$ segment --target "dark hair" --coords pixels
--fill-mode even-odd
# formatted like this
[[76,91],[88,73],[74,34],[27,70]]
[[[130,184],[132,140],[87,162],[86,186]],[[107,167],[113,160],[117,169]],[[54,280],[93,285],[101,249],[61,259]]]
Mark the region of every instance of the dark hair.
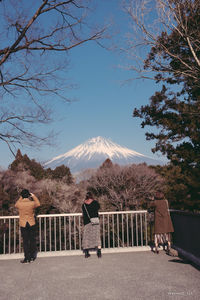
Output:
[[27,198],[31,195],[29,191],[27,189],[23,189],[21,192],[22,199],[23,198]]
[[160,191],[157,191],[155,194],[154,198],[156,199],[154,200],[160,200],[164,199],[164,193]]
[[93,196],[91,192],[87,192],[85,200],[86,198],[86,200],[89,199],[93,199]]

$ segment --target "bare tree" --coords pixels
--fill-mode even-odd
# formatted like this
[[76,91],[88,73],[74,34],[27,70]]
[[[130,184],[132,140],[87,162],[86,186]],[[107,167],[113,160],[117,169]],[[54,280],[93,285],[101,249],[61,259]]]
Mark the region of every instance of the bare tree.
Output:
[[94,41],[101,45],[101,41],[105,36],[107,26],[98,27],[90,23],[88,16],[91,7],[92,1],[88,0],[73,0],[61,1],[57,0],[21,1],[8,0],[0,2],[1,24],[0,75],[0,139],[7,144],[13,155],[16,144],[37,145],[47,141],[47,137],[42,137],[34,132],[34,123],[47,124],[51,119],[50,103],[59,97],[65,101],[70,101],[66,95],[66,89],[72,86],[66,80],[66,75],[64,71],[68,67],[67,54],[72,49],[90,41]]
[[[15,172],[10,170],[0,172],[1,188],[5,195],[1,195],[2,197],[0,202],[4,201],[7,193],[9,200],[9,213],[14,214],[18,213],[14,207],[16,200],[20,197],[20,193],[23,188],[26,188],[36,194],[40,200],[41,204],[40,210],[45,213],[49,212],[52,208],[56,208],[57,211],[66,213],[73,212],[80,212],[81,208],[82,200],[84,199],[85,191],[78,186],[74,184],[68,184],[60,180],[55,180],[47,178],[46,179],[38,180],[30,174],[30,171],[21,171]],[[8,210],[6,213],[8,214]]]
[[92,176],[93,175],[95,174],[97,170],[93,168],[89,168],[91,169],[85,169],[80,172],[79,173],[75,175],[75,181],[78,183],[82,181],[86,181],[90,179]]
[[114,165],[109,168],[103,168],[99,169],[95,175],[88,181],[88,185],[93,189],[99,200],[102,204],[102,209],[110,209],[123,210],[136,209],[141,208],[144,203],[153,196],[157,188],[162,186],[163,182],[162,177],[157,174],[153,169],[144,164],[138,165],[124,166]]
[[[123,7],[130,19],[131,29],[129,33],[126,37],[127,47],[122,48],[134,62],[127,69],[137,72],[135,78],[146,78],[158,81],[162,79],[163,80],[169,81],[169,74],[172,73],[175,78],[190,78],[199,88],[199,79],[200,61],[199,57],[200,41],[198,33],[198,18],[193,18],[193,28],[191,28],[191,18],[197,14],[197,10],[199,6],[199,1],[193,0],[176,1],[174,0],[123,0]],[[174,33],[175,42],[179,43],[179,40],[184,41],[184,47],[187,48],[193,58],[193,64],[186,56],[184,57],[174,50],[174,44],[167,43],[167,38],[170,33]],[[171,59],[175,60],[179,66],[175,71],[173,66],[166,62]]]

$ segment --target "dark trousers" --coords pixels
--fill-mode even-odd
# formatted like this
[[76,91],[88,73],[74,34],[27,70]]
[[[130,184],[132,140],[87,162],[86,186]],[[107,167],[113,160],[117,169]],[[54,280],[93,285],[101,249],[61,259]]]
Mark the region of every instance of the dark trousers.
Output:
[[30,225],[27,221],[26,226],[27,227],[21,227],[21,232],[23,240],[24,255],[26,260],[30,260],[32,258],[36,258],[37,253],[36,240],[36,225],[30,226]]

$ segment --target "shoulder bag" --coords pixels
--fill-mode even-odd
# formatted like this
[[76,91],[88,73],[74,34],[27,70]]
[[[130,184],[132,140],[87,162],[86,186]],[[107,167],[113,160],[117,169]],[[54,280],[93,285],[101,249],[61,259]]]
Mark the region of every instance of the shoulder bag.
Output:
[[85,209],[88,216],[92,225],[99,225],[99,217],[96,217],[90,218],[90,216],[87,209],[85,203],[84,205]]

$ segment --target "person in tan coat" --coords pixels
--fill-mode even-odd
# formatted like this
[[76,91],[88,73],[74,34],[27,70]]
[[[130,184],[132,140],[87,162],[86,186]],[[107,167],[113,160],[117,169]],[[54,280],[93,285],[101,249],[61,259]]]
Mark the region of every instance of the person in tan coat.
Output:
[[21,193],[21,195],[18,201],[16,202],[15,207],[18,209],[19,213],[19,223],[23,240],[24,255],[24,259],[20,262],[23,263],[28,263],[35,260],[37,251],[36,244],[36,225],[34,212],[36,208],[40,206],[40,203],[38,199],[34,194],[30,193],[27,189],[23,189]]
[[175,231],[174,230],[169,211],[168,202],[165,198],[163,193],[159,191],[155,193],[154,200],[150,205],[151,208],[154,208],[154,213],[155,217],[154,222],[154,235],[155,249],[155,253],[159,253],[158,249],[158,245],[160,244],[167,245],[167,253],[169,253],[171,246],[171,233]]

